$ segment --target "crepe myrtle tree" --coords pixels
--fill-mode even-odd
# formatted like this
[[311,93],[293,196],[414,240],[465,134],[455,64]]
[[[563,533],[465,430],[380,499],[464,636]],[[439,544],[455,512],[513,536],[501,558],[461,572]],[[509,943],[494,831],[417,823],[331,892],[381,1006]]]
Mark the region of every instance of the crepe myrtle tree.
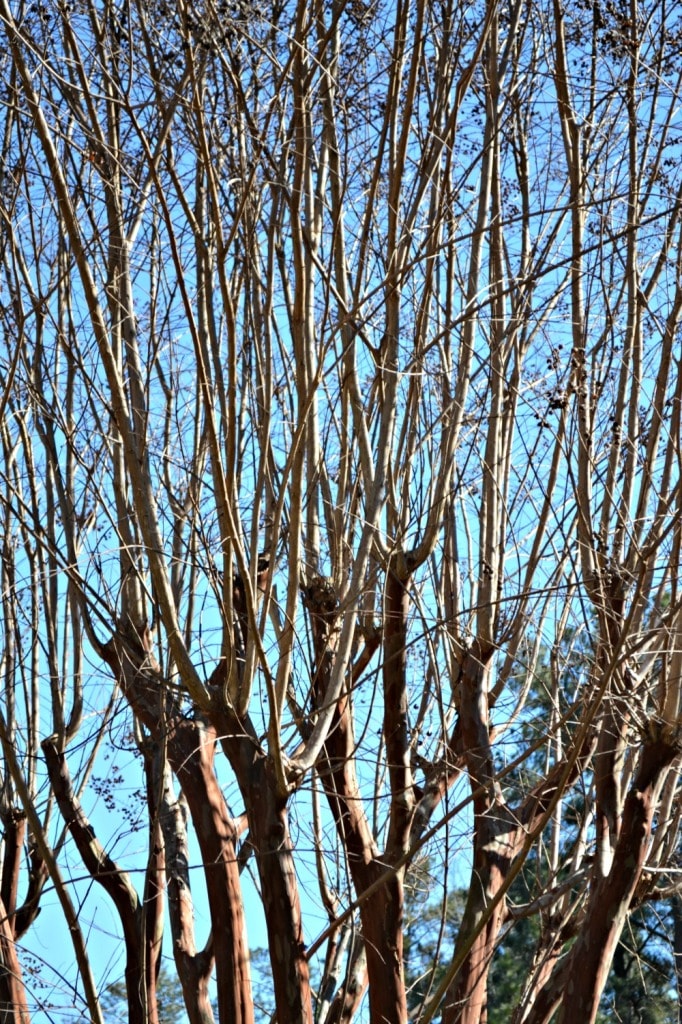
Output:
[[[404,888],[425,859],[447,916],[448,880],[466,893],[454,945],[428,968],[414,1020],[474,1024],[487,1020],[487,980],[498,942],[519,915],[538,915],[538,949],[525,971],[515,1022],[594,1021],[614,951],[633,909],[676,892],[682,655],[681,534],[682,281],[680,135],[682,12],[664,0],[563,4],[558,0],[297,0],[47,0],[0,0],[0,268],[2,704],[0,998],[3,1020],[27,1022],[39,1007],[24,948],[40,931],[46,887],[55,895],[75,957],[71,1002],[92,1022],[104,1019],[98,995],[112,980],[95,954],[93,899],[115,914],[131,1024],[160,1020],[156,990],[161,962],[173,964],[191,1024],[213,1022],[213,983],[222,1022],[255,1021],[249,953],[254,897],[244,901],[245,871],[257,881],[278,1024],[406,1021]],[[122,720],[142,766],[145,826],[134,849],[122,842],[126,819],[97,816],[97,772]],[[531,854],[539,887],[522,909],[507,894]],[[523,705],[541,687],[547,713],[533,717]],[[203,934],[194,907],[211,918]]]

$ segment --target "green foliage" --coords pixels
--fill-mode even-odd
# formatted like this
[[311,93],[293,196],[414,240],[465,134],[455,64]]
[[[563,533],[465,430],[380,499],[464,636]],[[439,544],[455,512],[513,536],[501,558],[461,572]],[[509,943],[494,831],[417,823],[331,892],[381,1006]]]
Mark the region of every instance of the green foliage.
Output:
[[454,942],[465,905],[466,891],[459,889],[450,893],[447,899],[444,913],[440,902],[431,901],[422,888],[417,894],[407,886],[406,897],[406,912],[407,926],[405,930],[404,951],[405,975],[408,994],[408,1007],[411,1012],[417,1010],[438,984],[450,960],[454,946]]
[[617,947],[607,985],[602,999],[597,1024],[669,1024],[678,1018],[673,958],[667,937],[671,924],[668,914],[661,916],[657,906],[645,904],[632,915]]
[[537,917],[529,917],[515,921],[507,931],[497,949],[488,979],[488,1024],[508,1024],[522,994],[523,985],[527,976],[527,968],[531,964],[536,947],[539,931]]
[[256,1020],[265,1024],[271,1020],[275,1010],[275,1003],[272,979],[272,972],[269,955],[267,948],[258,948],[251,951],[252,986]]
[[[677,1019],[674,966],[667,935],[669,920],[659,916],[658,909],[646,904],[631,917],[616,951],[596,1024],[668,1024]],[[463,889],[449,895],[445,917],[441,928],[441,906],[435,902],[410,903],[405,948],[406,978],[409,990],[409,1009],[415,1012],[438,983],[449,963],[466,894]],[[508,1024],[519,1001],[539,937],[539,920],[534,916],[517,920],[505,931],[496,951],[488,980],[488,1024]]]
[[[669,1024],[679,1016],[672,942],[674,927],[671,907],[646,902],[631,914],[616,950],[602,999],[596,1024]],[[444,915],[439,901],[422,886],[419,895],[407,899],[408,928],[405,949],[406,976],[410,993],[410,1008],[415,1011],[438,983],[449,964],[466,898],[463,888],[449,894]],[[568,630],[555,660],[560,669],[553,680],[548,649],[542,651],[526,701],[525,711],[516,728],[511,751],[512,756],[531,749],[536,738],[545,734],[554,707],[563,716],[587,673],[593,654],[588,629],[581,634]],[[540,937],[540,917],[536,914],[510,921],[503,927],[488,978],[488,1024],[509,1024],[520,1001]],[[525,907],[547,890],[547,866],[540,848],[534,850],[508,892],[510,906]],[[520,802],[546,770],[546,747],[540,746],[503,780],[511,802]],[[567,864],[591,794],[574,789],[563,802],[560,862]],[[517,681],[519,692],[527,682],[521,674]],[[566,741],[572,726],[566,724]]]
[[[159,1024],[185,1024],[187,1017],[179,981],[173,971],[163,964],[157,982],[157,992],[159,1015]],[[127,1004],[125,982],[121,980],[107,986],[101,995],[101,1004],[107,1024],[127,1024]]]

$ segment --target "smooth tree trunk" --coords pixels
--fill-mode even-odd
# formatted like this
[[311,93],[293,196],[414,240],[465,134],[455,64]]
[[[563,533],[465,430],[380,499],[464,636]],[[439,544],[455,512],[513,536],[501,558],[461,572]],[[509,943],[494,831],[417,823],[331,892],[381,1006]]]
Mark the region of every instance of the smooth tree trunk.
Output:
[[[348,863],[356,893],[361,894],[383,876],[405,847],[409,837],[413,800],[409,770],[406,723],[404,626],[408,608],[406,587],[393,574],[386,598],[384,641],[384,731],[388,756],[392,806],[387,850],[381,854],[374,839],[361,797],[354,765],[354,744],[349,695],[344,693],[338,703],[319,769],[321,780],[341,839],[349,855]],[[404,867],[388,876],[385,883],[360,905],[360,913],[365,952],[367,981],[369,986],[369,1017],[371,1024],[403,1024],[407,1019],[407,1002],[403,962]],[[316,670],[313,702],[322,704],[333,665],[335,651],[338,604],[330,581],[317,576],[305,590],[304,599],[310,616],[316,655]],[[375,638],[369,644],[365,657],[374,651]]]
[[641,752],[638,771],[625,799],[622,823],[611,869],[607,877],[597,883],[590,898],[587,915],[569,955],[558,1020],[558,1024],[570,1024],[578,1020],[591,1024],[596,1020],[600,999],[606,983],[616,947],[620,938],[647,855],[656,803],[655,798],[663,773],[680,751],[679,737],[670,727],[652,722]]
[[[312,999],[309,967],[305,950],[300,902],[295,867],[293,846],[288,825],[287,796],[279,793],[277,780],[270,760],[261,748],[252,725],[221,705],[215,712],[221,744],[236,776],[245,804],[249,827],[249,841],[256,860],[266,923],[274,993],[278,1019],[289,1021],[293,1024],[312,1024]],[[221,675],[213,673],[212,682],[216,683]],[[222,693],[222,687],[218,686],[216,691]]]
[[[250,963],[237,854],[238,828],[229,813],[214,770],[217,732],[197,715],[195,721],[182,720],[176,723],[168,738],[168,751],[172,767],[183,790],[195,829],[203,863],[207,897],[212,924],[212,950],[215,957],[218,1004],[221,1014],[226,1011],[232,1024],[254,1024],[254,1010],[251,992]],[[195,993],[190,993],[193,1002],[204,1003]]]
[[[215,958],[219,1014],[221,1018],[240,1024],[253,1024],[253,1002],[251,992],[249,958],[236,847],[238,831],[229,813],[214,771],[216,731],[197,711],[191,719],[169,699],[163,715],[159,714],[160,695],[164,688],[158,665],[151,654],[149,632],[140,629],[139,637],[117,638],[105,648],[103,653],[133,709],[157,741],[165,742],[169,761],[185,795],[201,851],[212,926],[212,954]],[[206,996],[205,974],[207,965],[205,958],[194,959],[193,943],[187,940],[187,926],[175,925],[183,936],[182,945],[176,952],[188,1014],[193,1023],[204,1024],[213,1017]]]
[[0,902],[0,1024],[31,1024],[26,990],[11,920],[4,905]]

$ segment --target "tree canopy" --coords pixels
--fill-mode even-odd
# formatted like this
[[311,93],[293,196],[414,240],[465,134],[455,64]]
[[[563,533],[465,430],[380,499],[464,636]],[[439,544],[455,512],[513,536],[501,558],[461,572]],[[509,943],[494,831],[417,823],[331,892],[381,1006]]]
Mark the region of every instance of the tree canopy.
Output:
[[[101,1024],[109,976],[92,945],[102,899],[115,919],[130,1024],[158,1024],[160,965],[176,977],[191,1024],[215,1021],[234,1024],[257,1020],[248,937],[263,920],[278,1024],[405,1023],[486,1024],[501,997],[499,969],[515,921],[528,920],[529,948],[509,1011],[515,1022],[596,1021],[611,966],[629,976],[624,951],[658,905],[670,908],[657,941],[682,949],[677,903],[682,642],[682,347],[681,11],[667,0],[466,0],[53,0],[0,0],[0,513],[1,525],[0,999],[5,1020],[24,1024],[39,1010],[23,945],[42,934],[38,912],[53,891],[76,968],[68,978],[77,1015]],[[405,903],[421,877],[438,909],[416,1003],[406,976],[417,933]],[[113,748],[130,750],[136,766],[114,771]],[[452,930],[453,890],[461,904]]]

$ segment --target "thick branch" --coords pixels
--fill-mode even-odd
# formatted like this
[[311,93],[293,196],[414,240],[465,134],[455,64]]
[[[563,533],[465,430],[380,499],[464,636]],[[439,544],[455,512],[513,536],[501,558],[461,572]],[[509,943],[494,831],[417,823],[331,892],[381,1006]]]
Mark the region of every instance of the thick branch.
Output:
[[591,895],[585,920],[569,957],[558,1024],[578,1020],[591,1024],[596,1018],[600,1000],[614,953],[645,863],[656,805],[655,796],[662,774],[680,752],[679,735],[668,727],[652,722],[641,752],[638,771],[625,800],[622,825],[609,876],[598,882]]
[[93,828],[85,815],[73,790],[65,756],[58,748],[54,737],[49,737],[41,743],[51,784],[61,812],[85,866],[95,881],[101,884],[117,908],[124,936],[126,952],[126,966],[125,970],[130,1024],[147,1024],[149,1009],[147,1005],[146,990],[142,968],[143,958],[140,942],[142,932],[140,918],[142,911],[139,899],[127,874],[108,855],[97,838]]

